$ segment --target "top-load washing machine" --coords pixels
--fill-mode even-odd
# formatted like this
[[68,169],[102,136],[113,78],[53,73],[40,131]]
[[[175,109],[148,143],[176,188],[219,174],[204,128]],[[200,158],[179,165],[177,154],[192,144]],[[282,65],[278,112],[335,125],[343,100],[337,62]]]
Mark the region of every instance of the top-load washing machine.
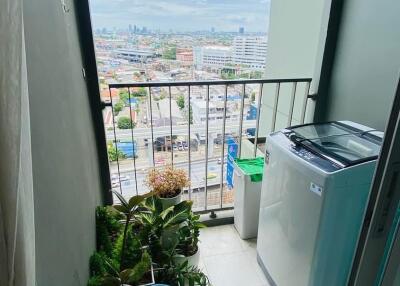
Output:
[[300,125],[287,128],[269,135],[266,142],[266,148],[263,183],[261,193],[257,248],[258,261],[273,286],[337,286],[346,285],[353,259],[374,172],[383,137],[383,133],[359,124],[347,121]]

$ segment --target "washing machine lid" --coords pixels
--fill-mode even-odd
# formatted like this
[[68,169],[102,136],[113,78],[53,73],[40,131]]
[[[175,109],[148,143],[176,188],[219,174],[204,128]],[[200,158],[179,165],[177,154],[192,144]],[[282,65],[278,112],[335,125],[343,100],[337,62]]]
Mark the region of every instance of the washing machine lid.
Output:
[[383,138],[383,133],[373,129],[357,124],[351,124],[351,122],[336,122],[318,123],[301,125],[290,127],[284,130],[284,134],[296,145],[307,149],[313,153],[342,167],[346,167],[373,160],[376,160],[379,154]]

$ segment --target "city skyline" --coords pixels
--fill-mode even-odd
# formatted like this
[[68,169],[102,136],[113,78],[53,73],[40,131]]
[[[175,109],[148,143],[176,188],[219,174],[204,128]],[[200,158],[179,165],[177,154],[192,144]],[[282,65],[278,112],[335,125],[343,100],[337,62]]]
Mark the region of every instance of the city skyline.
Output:
[[158,0],[116,0],[112,1],[104,0],[90,0],[92,20],[95,29],[108,28],[126,29],[129,25],[143,27],[153,30],[181,32],[208,31],[214,28],[216,32],[233,32],[238,31],[240,27],[244,27],[245,32],[267,32],[268,28],[269,16],[270,0],[252,0],[248,1],[228,0],[218,0],[214,1],[202,0],[172,0],[168,1]]

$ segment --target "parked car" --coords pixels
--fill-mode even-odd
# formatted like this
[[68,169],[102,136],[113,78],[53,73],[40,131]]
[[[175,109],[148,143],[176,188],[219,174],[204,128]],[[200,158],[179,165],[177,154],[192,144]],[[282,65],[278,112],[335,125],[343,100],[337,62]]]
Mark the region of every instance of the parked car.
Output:
[[[217,164],[221,164],[222,162],[222,158],[218,158],[217,163]],[[224,164],[228,163],[227,162],[227,158],[228,157],[224,156]]]
[[178,150],[180,151],[184,151],[183,143],[180,141],[178,141]]
[[185,141],[182,142],[182,143],[185,150],[188,150],[189,148],[188,143]]

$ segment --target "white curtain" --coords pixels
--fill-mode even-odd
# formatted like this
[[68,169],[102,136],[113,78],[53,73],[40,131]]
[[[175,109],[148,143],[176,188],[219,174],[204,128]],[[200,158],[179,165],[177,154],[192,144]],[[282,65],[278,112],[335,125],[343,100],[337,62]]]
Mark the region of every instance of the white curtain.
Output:
[[0,263],[0,286],[28,286],[35,285],[35,244],[34,209],[32,175],[29,106],[24,37],[23,6],[22,0],[0,0],[0,153]]

